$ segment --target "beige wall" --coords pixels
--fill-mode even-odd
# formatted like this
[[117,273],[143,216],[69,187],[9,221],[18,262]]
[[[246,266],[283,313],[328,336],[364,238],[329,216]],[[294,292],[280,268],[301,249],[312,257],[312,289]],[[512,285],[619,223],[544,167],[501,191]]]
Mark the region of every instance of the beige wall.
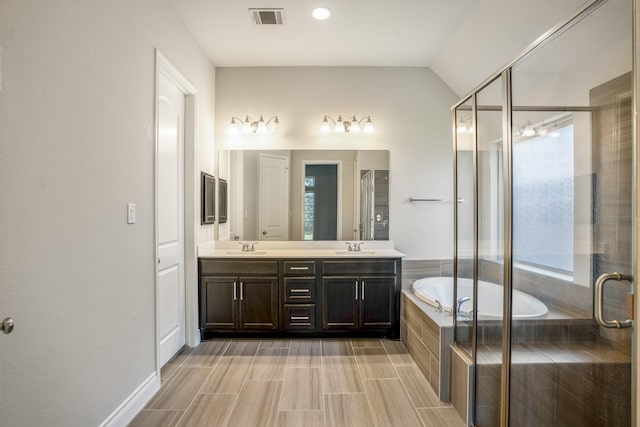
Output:
[[[148,0],[79,1],[59,0],[40,1],[4,0],[0,3],[1,88],[0,100],[0,315],[15,317],[15,332],[0,339],[0,426],[96,426],[102,423],[156,371],[154,216],[155,48],[159,49],[198,90],[196,147],[186,154],[188,159],[196,158],[191,188],[197,188],[200,170],[214,170],[213,128],[214,68],[172,9],[164,2]],[[213,227],[200,227],[198,196],[193,207],[194,218],[186,218],[197,244],[211,238]],[[137,224],[126,225],[126,203],[137,203]]]
[[[444,259],[452,257],[452,162],[451,107],[457,100],[456,95],[428,68],[384,67],[253,67],[249,68],[216,68],[216,133],[217,149],[328,149],[345,150],[378,149],[390,151],[390,238],[395,241],[396,248],[412,258]],[[326,135],[318,132],[324,114],[333,116],[370,115],[377,131],[374,135],[332,134]],[[249,115],[255,118],[261,114],[266,118],[278,114],[281,124],[278,134],[228,136],[227,129],[231,116],[242,117]],[[446,199],[444,203],[408,203],[409,197]]]

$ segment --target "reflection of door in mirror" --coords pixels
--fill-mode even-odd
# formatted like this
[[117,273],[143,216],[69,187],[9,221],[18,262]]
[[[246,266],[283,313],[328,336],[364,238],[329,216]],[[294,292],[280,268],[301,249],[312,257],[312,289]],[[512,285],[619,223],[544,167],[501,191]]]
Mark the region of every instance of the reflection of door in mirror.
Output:
[[288,167],[289,159],[286,157],[269,154],[261,153],[260,158],[260,179],[259,183],[260,189],[260,204],[259,208],[260,214],[260,221],[259,228],[261,231],[259,236],[260,240],[288,240],[289,187]]
[[330,164],[305,164],[303,208],[303,240],[338,240],[339,228],[339,211],[338,207],[339,201],[339,163]]
[[361,170],[360,185],[360,215],[359,240],[389,240],[389,226],[388,181],[389,174],[387,170]]

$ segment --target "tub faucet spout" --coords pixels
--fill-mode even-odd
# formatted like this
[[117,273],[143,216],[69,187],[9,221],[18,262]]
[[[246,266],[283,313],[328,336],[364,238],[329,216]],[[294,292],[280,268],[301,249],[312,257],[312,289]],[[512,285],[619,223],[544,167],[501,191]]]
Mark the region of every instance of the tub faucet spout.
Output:
[[458,298],[456,308],[456,314],[457,316],[460,312],[460,309],[463,303],[471,300],[471,298],[467,296],[463,297]]

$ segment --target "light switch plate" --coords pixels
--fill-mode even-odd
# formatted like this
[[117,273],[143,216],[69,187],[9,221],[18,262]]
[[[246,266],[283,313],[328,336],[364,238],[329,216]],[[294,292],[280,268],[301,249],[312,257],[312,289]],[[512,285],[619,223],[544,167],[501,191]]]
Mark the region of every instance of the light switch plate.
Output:
[[131,203],[127,204],[127,223],[130,224],[135,224],[136,218],[136,206],[134,203]]

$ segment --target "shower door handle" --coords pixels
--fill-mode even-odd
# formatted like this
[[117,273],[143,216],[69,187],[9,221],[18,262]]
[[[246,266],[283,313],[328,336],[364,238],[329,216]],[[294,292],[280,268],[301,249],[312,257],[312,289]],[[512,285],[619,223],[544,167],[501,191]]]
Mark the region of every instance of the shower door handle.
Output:
[[594,316],[597,323],[601,326],[607,328],[614,328],[618,329],[623,328],[628,328],[632,326],[633,322],[630,318],[623,321],[613,320],[605,320],[603,314],[604,310],[603,293],[604,286],[607,281],[612,280],[633,282],[633,276],[625,275],[615,272],[613,273],[608,273],[600,275],[596,280],[594,291],[595,295],[594,296]]

